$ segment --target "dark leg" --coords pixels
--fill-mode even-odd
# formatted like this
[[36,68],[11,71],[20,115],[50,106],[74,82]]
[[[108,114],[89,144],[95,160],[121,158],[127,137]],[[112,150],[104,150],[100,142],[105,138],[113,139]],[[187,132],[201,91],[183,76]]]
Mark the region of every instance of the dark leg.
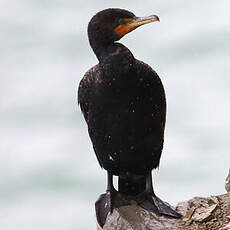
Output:
[[160,215],[164,215],[169,216],[175,218],[179,218],[182,216],[174,210],[168,203],[164,202],[159,198],[155,195],[153,188],[152,181],[152,177],[151,172],[147,174],[146,181],[146,190],[142,193],[139,196],[139,205],[146,210],[150,212],[153,212]]
[[115,189],[113,185],[113,175],[109,172],[107,172],[107,185],[106,194],[108,198],[108,204],[107,202],[109,209],[110,213],[112,214],[114,206],[114,199],[117,191]]
[[114,202],[117,192],[114,187],[113,184],[113,175],[109,172],[107,172],[107,186],[106,193],[101,195],[100,196],[96,202],[95,205],[97,221],[102,228],[104,224],[105,224],[108,213],[112,214],[114,206]]
[[148,173],[148,174],[146,178],[146,191],[150,193],[154,194],[154,192],[152,182],[152,172]]

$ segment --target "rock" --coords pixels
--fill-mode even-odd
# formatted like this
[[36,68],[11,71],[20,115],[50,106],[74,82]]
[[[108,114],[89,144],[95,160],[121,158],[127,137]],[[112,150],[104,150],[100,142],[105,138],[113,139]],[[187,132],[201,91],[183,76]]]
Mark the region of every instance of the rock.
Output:
[[229,168],[229,173],[226,179],[225,184],[225,188],[228,193],[230,193],[230,170]]
[[227,224],[227,225],[219,229],[222,230],[230,230],[230,223]]
[[165,216],[159,216],[155,214],[150,213],[139,206],[135,202],[130,205],[119,207],[121,208],[115,208],[112,214],[107,217],[106,223],[102,229],[98,226],[98,230],[196,230],[194,229],[205,230],[230,230],[230,198],[229,194],[223,194],[225,195],[213,196],[206,198],[196,197],[187,201],[180,202],[176,208],[176,210],[184,216],[180,219],[173,219],[169,217]]

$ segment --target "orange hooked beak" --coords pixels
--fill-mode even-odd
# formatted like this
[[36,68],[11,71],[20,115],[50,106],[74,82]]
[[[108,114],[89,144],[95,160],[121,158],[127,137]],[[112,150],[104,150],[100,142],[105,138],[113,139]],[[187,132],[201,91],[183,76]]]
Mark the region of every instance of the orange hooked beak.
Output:
[[151,22],[160,21],[158,16],[154,15],[150,15],[152,16],[142,17],[128,18],[124,18],[123,20],[123,23],[119,25],[114,29],[119,36],[121,37],[137,28],[140,26]]

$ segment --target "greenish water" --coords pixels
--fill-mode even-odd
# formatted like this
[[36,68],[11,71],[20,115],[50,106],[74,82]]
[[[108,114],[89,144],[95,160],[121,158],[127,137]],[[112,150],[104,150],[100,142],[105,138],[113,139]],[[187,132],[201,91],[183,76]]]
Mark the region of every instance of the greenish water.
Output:
[[98,196],[105,191],[105,171],[101,170],[94,155],[88,136],[85,123],[76,102],[76,92],[79,81],[87,70],[98,62],[89,47],[86,31],[88,21],[99,10],[110,7],[118,7],[128,9],[141,16],[155,14],[159,15],[161,22],[147,25],[122,38],[121,42],[130,48],[135,56],[151,65],[159,74],[165,86],[168,104],[165,144],[160,170],[154,173],[156,192],[163,199],[173,204],[192,197],[224,193],[224,181],[230,166],[229,144],[230,132],[230,111],[229,107],[230,91],[230,28],[229,1],[195,1],[187,2],[181,0],[173,1],[109,1],[71,1],[51,0],[33,1],[23,0],[19,2],[15,0],[0,2],[1,51],[0,74],[0,176],[0,228],[6,230],[22,229],[27,230],[53,229],[58,230],[95,229],[94,214],[94,203]]

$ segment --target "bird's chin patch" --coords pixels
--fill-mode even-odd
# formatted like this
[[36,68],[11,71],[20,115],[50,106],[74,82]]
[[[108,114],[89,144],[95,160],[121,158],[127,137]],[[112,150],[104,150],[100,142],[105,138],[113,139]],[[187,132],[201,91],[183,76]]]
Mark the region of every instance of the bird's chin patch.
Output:
[[120,37],[122,37],[128,33],[132,31],[130,27],[126,25],[119,25],[114,29],[115,31],[119,36]]

